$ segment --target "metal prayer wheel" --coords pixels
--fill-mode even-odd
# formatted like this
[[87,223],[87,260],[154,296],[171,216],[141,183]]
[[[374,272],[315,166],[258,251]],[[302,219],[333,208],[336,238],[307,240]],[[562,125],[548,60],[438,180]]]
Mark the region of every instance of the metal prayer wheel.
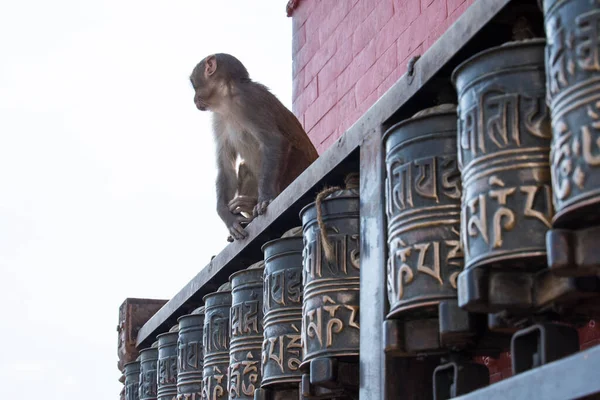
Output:
[[600,258],[596,248],[600,230],[600,214],[597,210],[600,203],[600,63],[598,52],[598,36],[597,29],[600,19],[597,3],[585,0],[542,0],[547,40],[546,48],[547,99],[551,109],[553,138],[550,156],[554,202],[556,213],[553,222],[553,230],[547,234],[548,264],[554,274],[561,276],[596,276],[600,263]]
[[203,343],[204,321],[204,306],[199,309],[195,311],[191,314],[182,316],[178,319],[179,327],[179,334],[177,346],[178,373],[177,374],[177,400],[202,400],[203,360]]
[[360,284],[359,197],[355,195],[347,194],[334,197],[335,193],[323,200],[320,204],[326,237],[333,254],[329,260],[325,253],[323,239],[317,218],[317,204],[312,203],[302,209],[300,213],[303,227],[304,244],[303,257],[303,282],[304,288],[302,333],[303,345],[303,366],[320,357],[331,357],[339,359],[356,358],[359,353],[359,326]]
[[171,331],[157,336],[158,342],[158,375],[157,398],[159,400],[174,400],[177,396],[177,381],[178,367],[177,363],[178,359],[177,357],[178,331]]
[[203,340],[204,346],[203,387],[203,400],[220,400],[228,397],[227,382],[228,378],[229,358],[230,336],[230,327],[229,322],[232,299],[231,292],[228,287],[213,293],[208,294],[203,298],[205,306],[204,331],[204,336]]
[[474,312],[495,312],[505,310],[529,310],[532,306],[532,274],[527,274],[546,267],[545,235],[550,226],[553,215],[549,158],[551,136],[548,111],[545,101],[544,40],[536,39],[509,43],[480,52],[464,62],[455,69],[452,76],[459,98],[459,112],[458,159],[462,177],[463,190],[461,224],[461,237],[466,269],[458,276],[459,306]]
[[157,400],[157,374],[158,354],[158,350],[155,346],[150,348],[142,349],[139,356],[140,364],[139,387],[139,400]]
[[[463,256],[460,244],[460,214],[461,184],[457,161],[456,138],[456,105],[444,104],[421,112],[409,119],[396,124],[387,131],[383,138],[386,152],[386,206],[388,241],[387,288],[390,310],[387,319],[401,319],[401,325],[393,328],[404,343],[394,350],[400,353],[419,353],[437,351],[446,346],[459,344],[458,332],[469,335],[468,316],[457,304],[457,278],[463,266]],[[460,321],[466,322],[466,326],[457,326],[447,329],[449,325],[455,325]],[[390,322],[393,326],[399,322]]]
[[552,171],[552,183],[556,213],[552,225],[557,228],[574,228],[587,227],[600,224],[600,215],[597,211],[600,204],[600,60],[598,53],[598,27],[600,16],[597,3],[587,0],[544,0],[545,28],[547,37],[546,58],[547,95],[552,117],[552,149],[550,158]]
[[125,400],[139,400],[139,390],[140,368],[140,364],[139,360],[134,362],[131,362],[124,365],[125,381]]
[[297,390],[303,374],[299,369],[302,359],[301,331],[302,323],[302,266],[303,238],[299,236],[276,239],[265,244],[262,248],[265,263],[263,288],[264,330],[264,339],[262,349],[262,387],[278,389],[293,387]]
[[254,399],[254,391],[261,386],[261,353],[263,338],[263,276],[264,268],[251,268],[233,273],[230,278],[232,290],[232,302],[230,314],[230,361],[228,381],[229,393],[229,399]]

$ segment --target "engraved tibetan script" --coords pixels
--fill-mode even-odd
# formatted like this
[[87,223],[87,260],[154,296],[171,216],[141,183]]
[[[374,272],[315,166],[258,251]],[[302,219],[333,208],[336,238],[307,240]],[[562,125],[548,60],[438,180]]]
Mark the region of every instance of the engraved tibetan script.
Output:
[[254,333],[259,334],[259,322],[258,318],[259,308],[259,300],[249,300],[233,305],[231,308],[231,329],[232,337],[241,335]]

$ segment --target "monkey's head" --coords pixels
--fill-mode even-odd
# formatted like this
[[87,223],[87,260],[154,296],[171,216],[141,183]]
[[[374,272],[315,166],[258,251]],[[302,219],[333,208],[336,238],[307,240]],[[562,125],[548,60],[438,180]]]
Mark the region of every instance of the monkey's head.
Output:
[[225,90],[233,84],[247,82],[250,80],[248,72],[242,63],[236,58],[228,54],[222,53],[217,53],[204,58],[201,62],[196,65],[190,77],[191,84],[195,92],[194,101],[198,109],[202,111],[209,110],[212,106],[216,106],[228,92]]

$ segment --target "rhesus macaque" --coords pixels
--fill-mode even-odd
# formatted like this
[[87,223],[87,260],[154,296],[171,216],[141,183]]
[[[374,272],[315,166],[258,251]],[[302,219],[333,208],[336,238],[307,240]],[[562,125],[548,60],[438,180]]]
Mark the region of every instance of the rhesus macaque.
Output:
[[[195,92],[194,101],[199,110],[213,112],[213,130],[217,154],[217,212],[226,225],[232,237],[239,240],[248,236],[242,225],[248,223],[258,215],[264,214],[269,203],[279,194],[319,156],[298,120],[265,86],[250,79],[248,71],[239,60],[228,54],[218,53],[204,58],[194,69],[190,77]],[[236,174],[236,162],[238,157],[242,159],[244,167],[241,173]],[[241,215],[251,209],[252,216]]]

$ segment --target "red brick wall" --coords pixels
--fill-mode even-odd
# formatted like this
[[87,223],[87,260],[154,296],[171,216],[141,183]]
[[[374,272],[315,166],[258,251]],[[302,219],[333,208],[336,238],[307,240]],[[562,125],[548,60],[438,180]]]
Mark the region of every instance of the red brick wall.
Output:
[[408,60],[418,54],[423,54],[464,11],[474,0],[298,0],[292,13],[293,27],[293,110],[308,133],[320,154],[347,129],[395,82],[405,73]]

